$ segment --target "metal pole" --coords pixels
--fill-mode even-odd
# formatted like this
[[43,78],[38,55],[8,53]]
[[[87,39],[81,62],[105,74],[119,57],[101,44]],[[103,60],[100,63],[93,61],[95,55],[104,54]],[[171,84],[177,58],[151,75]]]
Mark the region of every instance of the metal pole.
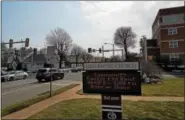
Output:
[[144,39],[144,49],[145,59],[145,63],[147,63],[147,45],[146,41],[147,43],[145,36]]
[[34,67],[33,58],[33,56],[34,54],[32,50],[32,71]]
[[[52,69],[52,65],[50,64],[50,98],[52,96],[52,70],[51,69]],[[51,63],[51,60],[50,60],[50,63]],[[51,58],[50,58],[51,59]]]
[[104,46],[102,46],[102,61],[104,61]]
[[[50,98],[52,95],[52,73],[50,68],[50,78],[51,76],[50,81]],[[52,68],[52,67],[51,66],[51,68]]]
[[113,43],[113,58],[115,55],[115,47]]

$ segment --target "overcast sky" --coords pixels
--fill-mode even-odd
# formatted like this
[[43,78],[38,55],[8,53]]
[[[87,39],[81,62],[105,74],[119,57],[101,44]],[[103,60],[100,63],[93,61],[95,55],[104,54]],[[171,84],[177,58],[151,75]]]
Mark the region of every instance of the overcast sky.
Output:
[[[40,2],[42,1],[22,2],[24,1],[16,2],[2,2],[2,41],[8,42],[10,38],[17,40],[25,39],[27,36],[31,39],[30,43],[31,47],[41,48],[45,46],[45,38],[48,33],[55,28],[60,27],[66,30],[72,38],[74,43],[76,43],[86,49],[89,47],[98,48],[102,46],[104,42],[108,42],[113,43],[113,37],[114,33],[118,27],[123,26],[130,26],[137,35],[137,40],[138,42],[142,35],[146,35],[150,39],[152,32],[151,27],[155,17],[159,9],[169,7],[181,6],[185,5],[183,1],[152,1],[148,2],[136,1],[76,1],[61,2],[63,1],[55,1],[54,2],[48,1]],[[130,50],[133,52],[139,52],[139,45],[137,41],[137,48]],[[109,45],[105,45],[105,48],[108,49],[113,48]],[[106,56],[111,54],[113,53],[106,53]]]

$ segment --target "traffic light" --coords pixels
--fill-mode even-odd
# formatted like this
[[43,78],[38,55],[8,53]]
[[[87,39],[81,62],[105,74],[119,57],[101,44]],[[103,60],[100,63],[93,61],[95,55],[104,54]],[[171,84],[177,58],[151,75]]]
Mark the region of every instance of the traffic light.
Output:
[[99,49],[99,53],[103,52],[102,51],[100,47]]
[[25,47],[28,47],[29,45],[29,38],[26,38],[25,43]]
[[88,53],[91,53],[92,52],[92,48],[88,48]]
[[9,48],[12,48],[13,46],[13,39],[10,39],[9,42]]

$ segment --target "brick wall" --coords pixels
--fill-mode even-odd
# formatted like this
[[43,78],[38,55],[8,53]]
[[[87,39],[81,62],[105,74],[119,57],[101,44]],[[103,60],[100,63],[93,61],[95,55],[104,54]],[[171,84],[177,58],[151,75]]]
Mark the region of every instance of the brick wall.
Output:
[[185,28],[183,27],[179,27],[181,28],[177,28],[177,34],[173,35],[168,35],[168,29],[161,29],[161,34],[160,32],[161,36],[161,41],[166,40],[173,40],[184,39],[185,37],[184,33],[185,35]]
[[162,53],[166,53],[179,52],[184,52],[185,46],[183,45],[185,45],[184,41],[178,41],[178,48],[169,48],[169,42],[162,42],[161,45],[161,51]]

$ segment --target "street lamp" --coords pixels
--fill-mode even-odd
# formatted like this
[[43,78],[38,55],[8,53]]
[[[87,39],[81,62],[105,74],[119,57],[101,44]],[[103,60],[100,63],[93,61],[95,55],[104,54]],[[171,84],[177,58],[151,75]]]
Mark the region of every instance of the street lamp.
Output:
[[115,48],[114,44],[110,43],[104,43],[105,45],[108,44],[113,46],[113,58],[115,54]]

